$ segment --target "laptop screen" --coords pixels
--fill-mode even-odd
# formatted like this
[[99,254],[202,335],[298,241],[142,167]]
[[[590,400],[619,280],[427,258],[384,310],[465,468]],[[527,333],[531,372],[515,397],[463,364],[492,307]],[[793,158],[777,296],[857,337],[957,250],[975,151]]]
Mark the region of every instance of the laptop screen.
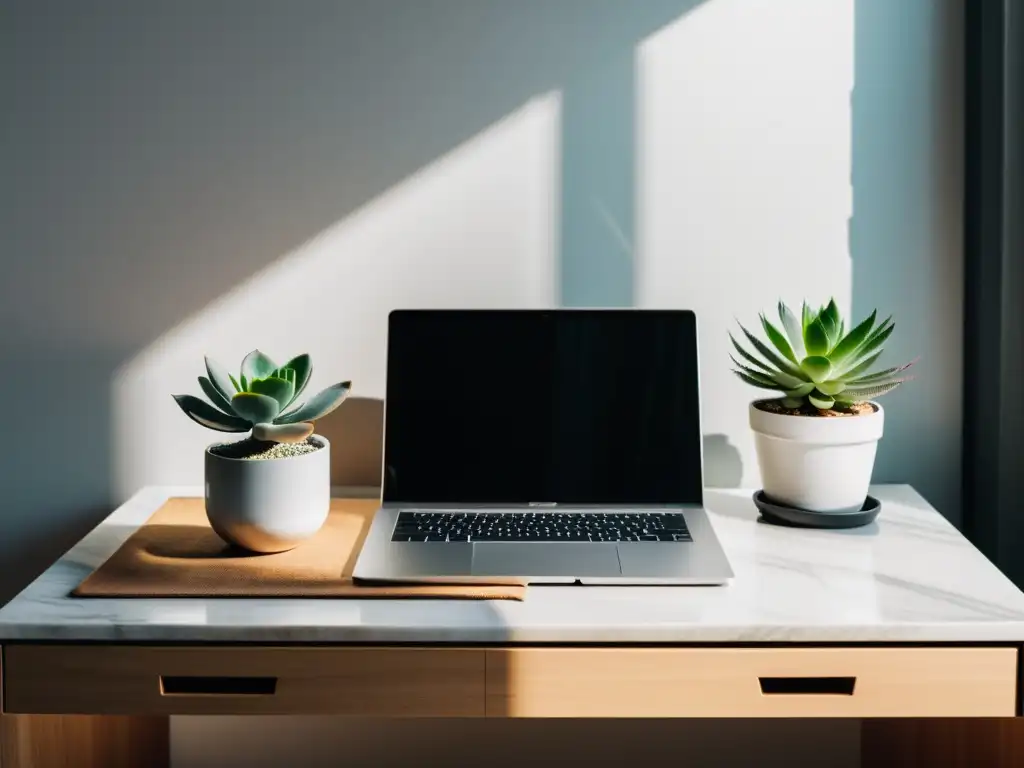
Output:
[[695,317],[691,311],[678,310],[396,310],[389,317],[383,500],[403,503],[562,504],[680,504],[702,502],[701,440]]

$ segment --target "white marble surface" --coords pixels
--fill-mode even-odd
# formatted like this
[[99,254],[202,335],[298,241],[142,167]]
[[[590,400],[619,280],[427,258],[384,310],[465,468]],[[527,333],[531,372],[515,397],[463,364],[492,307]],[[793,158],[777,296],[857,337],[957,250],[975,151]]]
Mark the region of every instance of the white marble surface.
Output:
[[861,529],[834,532],[785,528],[759,523],[748,490],[710,491],[707,500],[712,522],[737,575],[732,585],[719,587],[531,587],[524,602],[493,601],[289,599],[75,599],[68,593],[170,495],[201,495],[197,487],[146,488],[121,507],[0,611],[0,640],[212,641],[231,642],[702,642],[1024,641],[1024,595],[909,486],[876,486],[871,492],[884,502],[877,522]]

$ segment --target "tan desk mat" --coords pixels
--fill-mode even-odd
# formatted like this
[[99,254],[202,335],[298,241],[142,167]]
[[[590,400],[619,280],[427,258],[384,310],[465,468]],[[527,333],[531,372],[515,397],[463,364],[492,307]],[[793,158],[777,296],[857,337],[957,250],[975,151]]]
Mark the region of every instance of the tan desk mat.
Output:
[[249,553],[225,544],[209,527],[202,498],[171,498],[149,518],[119,549],[72,592],[73,596],[86,597],[293,597],[507,599],[522,600],[527,587],[516,585],[470,585],[372,584],[354,583],[351,574],[378,503],[374,500],[333,499],[327,522],[316,535],[288,552],[262,555]]

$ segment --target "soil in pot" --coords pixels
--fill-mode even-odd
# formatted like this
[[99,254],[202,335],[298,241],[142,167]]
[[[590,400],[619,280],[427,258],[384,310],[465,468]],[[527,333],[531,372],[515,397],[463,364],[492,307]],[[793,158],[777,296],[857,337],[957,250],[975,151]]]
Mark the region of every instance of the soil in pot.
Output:
[[847,409],[836,409],[820,410],[808,404],[804,404],[799,408],[788,408],[782,405],[781,400],[773,399],[754,402],[755,407],[762,411],[784,415],[820,417],[824,418],[837,417],[848,417],[873,413],[877,411],[877,407],[867,402],[854,404]]
[[210,448],[211,453],[219,457],[231,459],[241,459],[259,461],[295,457],[314,452],[322,448],[324,445],[311,437],[300,443],[280,443],[259,441],[252,438],[247,438],[240,441],[225,443]]

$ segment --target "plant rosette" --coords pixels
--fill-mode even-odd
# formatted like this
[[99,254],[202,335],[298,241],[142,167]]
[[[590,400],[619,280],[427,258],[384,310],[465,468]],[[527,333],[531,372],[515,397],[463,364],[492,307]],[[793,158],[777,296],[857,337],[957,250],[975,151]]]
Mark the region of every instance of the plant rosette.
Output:
[[848,331],[834,299],[815,312],[804,302],[799,319],[782,301],[777,305],[782,331],[761,314],[760,319],[767,343],[739,325],[753,352],[744,347],[730,334],[732,343],[742,362],[730,355],[736,375],[751,386],[779,393],[777,397],[752,401],[748,410],[765,495],[773,501],[814,512],[831,513],[860,510],[868,495],[878,442],[883,435],[884,409],[875,400],[911,378],[902,374],[915,362],[879,370],[873,369],[895,327],[891,317],[876,325],[877,311]]
[[207,428],[226,433],[251,433],[243,440],[215,443],[205,449],[205,509],[212,529],[226,542],[259,553],[285,552],[316,533],[326,521],[330,505],[330,445],[326,438],[314,433],[314,422],[340,406],[351,390],[351,381],[333,384],[303,403],[299,399],[312,375],[312,364],[309,354],[298,355],[280,367],[258,349],[244,357],[237,379],[209,357],[205,358],[207,376],[199,376],[198,381],[208,401],[192,395],[174,395],[176,403],[193,421]]

